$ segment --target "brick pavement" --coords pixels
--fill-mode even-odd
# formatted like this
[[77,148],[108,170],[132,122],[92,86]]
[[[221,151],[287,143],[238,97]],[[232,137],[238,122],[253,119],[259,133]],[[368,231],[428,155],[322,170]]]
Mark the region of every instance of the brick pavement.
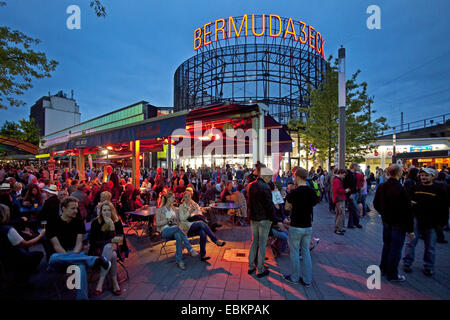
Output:
[[[175,246],[169,248],[169,259],[159,255],[160,244],[149,248],[147,240],[140,242],[133,236],[129,237],[129,242],[132,252],[126,262],[130,277],[129,281],[122,284],[122,296],[116,297],[106,290],[102,296],[92,299],[145,300],[174,300],[283,300],[342,299],[346,300],[363,299],[450,299],[450,244],[437,244],[436,273],[431,279],[421,273],[423,250],[423,242],[419,242],[416,254],[418,258],[413,265],[414,272],[406,275],[408,281],[401,283],[390,283],[382,277],[381,290],[369,290],[366,285],[367,277],[366,269],[370,265],[378,265],[382,246],[381,236],[382,232],[381,219],[375,211],[371,211],[361,222],[363,229],[348,229],[344,237],[333,233],[334,215],[328,212],[326,203],[322,202],[315,209],[315,218],[313,224],[313,236],[321,239],[319,244],[312,253],[313,271],[313,282],[310,288],[288,283],[282,279],[282,275],[289,272],[289,256],[285,254],[274,260],[271,250],[267,250],[267,264],[271,272],[268,277],[261,279],[247,273],[248,263],[224,261],[223,256],[227,248],[246,249],[250,248],[251,236],[250,227],[229,227],[225,225],[217,231],[216,235],[227,242],[226,247],[218,247],[211,243],[207,243],[207,252],[211,259],[207,263],[201,262],[196,258],[185,255],[187,270],[183,271],[177,268],[173,258]],[[46,273],[33,277],[37,287],[34,293],[26,294],[24,299],[55,299],[53,282]],[[63,292],[63,299],[73,298],[73,292]],[[447,240],[450,234],[446,232]]]

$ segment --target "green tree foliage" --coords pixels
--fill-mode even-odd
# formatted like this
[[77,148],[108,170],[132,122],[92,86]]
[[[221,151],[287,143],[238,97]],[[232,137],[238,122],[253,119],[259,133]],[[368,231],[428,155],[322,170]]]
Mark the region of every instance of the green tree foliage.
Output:
[[104,6],[102,5],[101,1],[97,0],[90,2],[90,7],[93,7],[95,11],[97,16],[100,17],[105,17],[106,15],[106,10]]
[[[25,105],[25,102],[19,99],[18,96],[22,95],[29,89],[33,87],[32,81],[36,79],[49,78],[54,70],[55,71],[58,62],[54,60],[49,60],[43,52],[34,51],[32,47],[39,44],[40,40],[29,37],[17,30],[12,30],[8,27],[4,26],[0,26],[0,109],[6,109],[9,107],[20,107]],[[97,17],[106,17],[106,10],[100,0],[90,1],[90,6],[94,9]],[[6,1],[0,1],[0,7],[6,6]]]
[[[328,70],[325,76],[325,80],[318,89],[309,89],[310,95],[306,98],[311,101],[311,107],[298,109],[305,116],[303,120],[291,121],[289,126],[298,131],[304,144],[303,150],[309,152],[309,143],[313,144],[317,149],[315,156],[322,161],[328,159],[330,164],[338,148],[339,115],[338,100],[338,59],[331,63],[332,57],[328,59]],[[366,154],[374,151],[375,147],[374,143],[381,131],[387,129],[386,118],[382,117],[372,120],[375,112],[372,108],[374,98],[368,96],[366,82],[357,83],[357,78],[361,71],[359,70],[346,82],[346,106],[346,162],[361,162]]]
[[12,30],[8,27],[0,27],[0,109],[7,109],[8,105],[17,107],[24,106],[25,102],[15,97],[23,94],[27,90],[33,87],[32,82],[33,79],[39,79],[51,76],[51,72],[54,71],[58,63],[54,60],[48,60],[45,53],[35,51],[30,47],[40,43],[39,39],[34,39],[27,36],[21,32],[16,30]]
[[4,136],[21,140],[31,143],[35,145],[39,145],[40,133],[39,129],[35,123],[33,118],[28,121],[22,118],[18,123],[11,121],[5,121],[0,130],[0,136]]

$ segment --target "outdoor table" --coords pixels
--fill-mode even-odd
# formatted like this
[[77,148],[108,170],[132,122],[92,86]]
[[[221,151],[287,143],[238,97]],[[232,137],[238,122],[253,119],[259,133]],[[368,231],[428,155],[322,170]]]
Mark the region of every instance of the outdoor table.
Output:
[[[220,202],[218,203],[214,203],[209,206],[205,207],[206,209],[211,208],[209,209],[223,210],[221,211],[225,210],[227,211],[231,209],[240,209],[242,206],[233,202],[225,203]],[[232,227],[234,226],[233,217],[233,216],[230,217],[231,221]]]
[[[128,235],[132,231],[137,235],[139,240],[142,240],[144,237],[144,235],[148,235],[150,239],[153,234],[153,224],[154,218],[156,214],[156,207],[147,207],[149,208],[136,210],[137,211],[126,212],[126,215],[130,218],[136,222],[130,223],[130,227],[126,233]],[[139,229],[143,230],[139,235]]]
[[20,213],[37,213],[41,211],[43,207],[44,206],[33,207],[35,206],[29,207],[23,207],[23,206],[19,208]]

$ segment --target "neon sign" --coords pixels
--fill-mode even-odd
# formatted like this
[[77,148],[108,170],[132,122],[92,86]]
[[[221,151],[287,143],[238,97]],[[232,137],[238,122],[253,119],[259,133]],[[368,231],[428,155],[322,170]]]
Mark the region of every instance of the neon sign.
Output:
[[324,58],[324,40],[322,36],[313,26],[309,25],[302,21],[290,18],[286,19],[274,14],[258,16],[252,15],[250,16],[246,14],[239,21],[231,16],[226,19],[218,19],[213,22],[208,22],[202,27],[195,29],[194,34],[194,50],[198,50],[202,47],[206,47],[214,42],[235,38],[252,36],[255,37],[268,36],[274,38],[279,38],[286,39],[306,44],[313,50]]

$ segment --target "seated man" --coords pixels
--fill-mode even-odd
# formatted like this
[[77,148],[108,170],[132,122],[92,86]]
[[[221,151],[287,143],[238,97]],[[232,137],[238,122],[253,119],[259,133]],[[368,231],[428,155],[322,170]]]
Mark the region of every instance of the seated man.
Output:
[[89,256],[82,252],[84,234],[86,233],[85,226],[82,220],[77,218],[78,206],[78,199],[68,196],[61,201],[62,215],[53,220],[49,220],[46,232],[48,238],[55,253],[50,256],[49,263],[49,267],[58,270],[64,270],[71,265],[76,265],[80,268],[81,282],[81,287],[77,291],[77,299],[88,299],[88,288],[86,267],[91,268],[100,266],[108,273],[111,263],[104,257]]
[[27,249],[39,242],[45,234],[45,229],[36,237],[27,241],[22,238],[16,230],[15,228],[9,225],[10,219],[10,209],[6,205],[0,204],[0,259],[5,268],[13,272],[14,276],[15,284],[21,286],[29,285],[28,281],[32,273],[35,272],[43,256],[43,252],[37,251],[29,252]]

